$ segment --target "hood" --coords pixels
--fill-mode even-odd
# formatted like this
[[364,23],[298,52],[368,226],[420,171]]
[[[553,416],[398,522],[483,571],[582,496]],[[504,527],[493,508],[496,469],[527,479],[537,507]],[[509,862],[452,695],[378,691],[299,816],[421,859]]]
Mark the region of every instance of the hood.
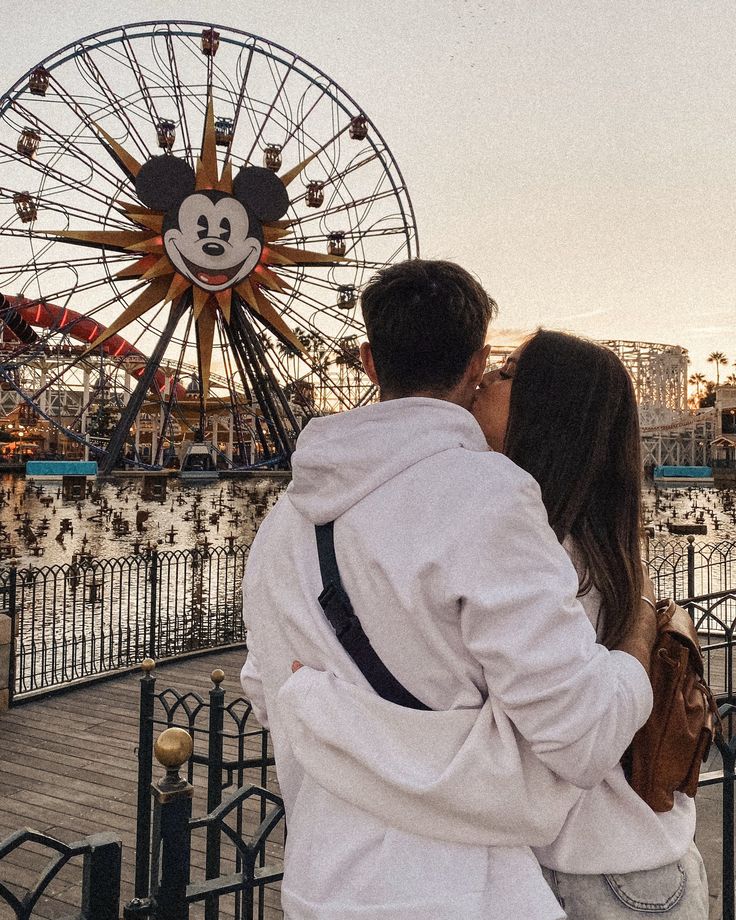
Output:
[[287,493],[294,507],[315,525],[335,519],[373,491],[418,462],[450,449],[462,448],[485,453],[488,448],[482,432],[473,416],[460,406],[443,400],[419,397],[410,397],[373,404],[330,416],[310,420],[300,435],[292,459],[292,480]]

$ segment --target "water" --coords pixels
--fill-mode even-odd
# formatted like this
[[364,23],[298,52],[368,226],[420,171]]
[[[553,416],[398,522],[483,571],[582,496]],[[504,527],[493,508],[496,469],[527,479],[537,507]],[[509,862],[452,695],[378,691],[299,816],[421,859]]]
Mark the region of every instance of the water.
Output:
[[654,535],[657,540],[672,540],[685,543],[686,538],[668,534],[667,522],[704,523],[708,529],[706,534],[697,534],[696,539],[699,544],[714,545],[726,540],[736,540],[736,490],[698,487],[682,488],[667,487],[661,488],[645,487],[643,495],[644,522],[654,527]]
[[168,480],[165,501],[143,500],[143,478],[133,477],[94,483],[91,496],[79,502],[62,499],[60,483],[34,483],[19,477],[6,475],[0,478],[0,567],[9,564],[43,566],[69,564],[75,555],[85,554],[100,559],[134,555],[154,545],[162,550],[189,549],[199,546],[227,546],[229,541],[250,544],[260,522],[273,505],[288,483],[288,479],[265,476],[239,480],[231,479],[202,484],[181,481],[173,477]]
[[[140,476],[95,483],[90,497],[80,502],[62,500],[60,483],[33,484],[18,476],[0,476],[0,565],[13,562],[21,566],[59,565],[71,562],[75,554],[87,554],[100,559],[132,555],[154,545],[164,549],[188,549],[202,545],[227,546],[229,540],[249,544],[259,524],[288,483],[286,479],[266,476],[201,484],[186,483],[174,477],[168,480],[166,501],[144,500]],[[654,526],[654,539],[685,543],[685,538],[669,535],[666,524],[672,520],[706,523],[709,532],[696,538],[699,545],[714,545],[726,540],[736,540],[736,490],[672,487],[657,490],[644,488],[644,520]]]

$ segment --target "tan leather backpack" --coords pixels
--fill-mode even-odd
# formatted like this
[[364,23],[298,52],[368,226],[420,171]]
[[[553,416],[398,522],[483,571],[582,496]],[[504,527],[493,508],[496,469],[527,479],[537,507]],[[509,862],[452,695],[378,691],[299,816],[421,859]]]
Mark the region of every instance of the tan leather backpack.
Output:
[[667,812],[673,807],[675,790],[693,797],[697,789],[700,765],[707,757],[713,737],[723,729],[713,695],[704,678],[703,658],[694,624],[686,611],[672,600],[666,599],[657,603],[658,635],[652,653],[650,675],[653,692],[653,708],[648,720],[635,736],[622,761],[629,784],[655,812]]

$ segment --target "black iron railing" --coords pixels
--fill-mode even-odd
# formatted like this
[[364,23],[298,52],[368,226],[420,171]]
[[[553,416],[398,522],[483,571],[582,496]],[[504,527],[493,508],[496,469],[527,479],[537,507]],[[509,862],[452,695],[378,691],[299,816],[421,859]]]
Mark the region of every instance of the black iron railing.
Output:
[[[7,884],[0,879],[0,900],[17,920],[27,920],[36,915],[36,908],[47,897],[54,897],[53,887],[64,889],[63,879],[68,889],[72,887],[62,874],[68,865],[82,861],[82,882],[78,891],[80,912],[76,916],[98,920],[115,920],[119,919],[122,843],[113,833],[100,833],[69,844],[45,834],[26,828],[14,833],[0,843],[0,871],[11,866],[13,859],[20,859],[22,864],[29,851],[46,856],[48,860],[33,886],[23,890],[16,884]],[[3,909],[2,917],[9,916]]]
[[[15,649],[11,694],[20,697],[135,665],[148,655],[158,660],[192,651],[217,647],[244,641],[240,589],[248,547],[230,542],[229,547],[204,547],[183,551],[159,551],[155,548],[132,556],[102,561],[83,557],[72,563],[53,567],[8,567],[0,572],[0,612],[9,613],[14,622]],[[736,541],[728,539],[715,544],[699,544],[690,537],[688,542],[652,539],[648,543],[648,565],[659,596],[682,597],[706,596],[736,587]],[[736,607],[724,611],[722,619],[731,624]]]
[[[238,799],[238,805],[227,809],[230,825],[237,839],[251,838],[254,834],[253,824],[260,826],[266,818],[267,791],[276,777],[270,773],[274,763],[268,732],[255,721],[250,703],[240,695],[227,699],[222,684],[224,673],[218,668],[211,673],[213,685],[206,697],[194,692],[168,687],[157,690],[154,662],[148,658],[143,664],[144,673],[140,683],[140,717],[138,747],[138,798],[136,840],[135,894],[138,899],[148,899],[152,890],[152,837],[155,833],[155,808],[152,812],[151,787],[153,779],[154,736],[163,729],[174,727],[184,730],[192,740],[192,752],[187,762],[186,779],[206,790],[205,808],[211,814],[221,805],[224,791],[248,787],[258,788],[263,794]],[[206,855],[205,878],[209,880],[219,878],[223,862],[238,872],[243,868],[245,856],[237,849],[221,854],[222,832],[216,823],[205,822],[196,827],[207,828],[204,843]],[[233,915],[236,920],[252,916],[254,892],[245,887],[230,892],[233,896]],[[205,899],[205,920],[218,920],[219,901],[211,892]],[[267,863],[264,849],[258,856],[260,868]],[[262,903],[260,893],[255,901]],[[257,916],[263,916],[261,906]]]
[[646,541],[646,562],[659,597],[673,597],[680,598],[702,596],[728,590],[736,586],[736,540],[730,537],[715,543],[700,543],[690,536],[686,541],[654,538]]
[[66,685],[75,681],[133,666],[147,656],[160,660],[196,650],[214,648],[244,641],[240,588],[248,547],[236,545],[161,552],[154,548],[142,554],[109,560],[82,559],[64,566],[9,568],[0,573],[0,611],[11,614],[15,643],[12,693],[17,697]]

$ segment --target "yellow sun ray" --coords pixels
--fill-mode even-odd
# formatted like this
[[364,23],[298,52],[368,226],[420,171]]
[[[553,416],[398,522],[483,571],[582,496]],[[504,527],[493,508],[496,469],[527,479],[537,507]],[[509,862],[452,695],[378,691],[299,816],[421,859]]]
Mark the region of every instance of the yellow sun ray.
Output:
[[162,237],[157,235],[128,246],[126,250],[133,252],[156,253],[161,253],[164,251]]
[[216,185],[217,190],[231,194],[233,186],[232,163],[233,162],[228,159],[223,167],[222,174]]
[[163,301],[166,303],[176,300],[182,294],[187,290],[192,287],[191,281],[178,273],[174,273],[170,286]]
[[163,300],[169,287],[169,278],[157,278],[152,281],[146,289],[142,291],[139,295],[85,351],[82,356],[83,357],[90,353],[126,326]]
[[210,297],[210,292],[207,291],[197,286],[193,286],[193,313],[195,321],[198,320],[202,312]]
[[158,214],[141,212],[127,212],[128,218],[138,225],[161,234],[164,217]]
[[111,150],[114,157],[134,179],[138,174],[143,166],[133,157],[116,141],[102,128],[93,121],[90,121],[93,127],[103,138]]
[[264,241],[268,243],[276,241],[288,235],[290,231],[289,229],[283,229],[266,225],[264,225],[263,228]]
[[201,376],[201,386],[204,400],[206,403],[209,393],[210,374],[215,326],[216,322],[216,306],[211,302],[201,313],[197,321],[197,333],[199,349]]
[[150,254],[129,265],[126,266],[117,273],[114,277],[120,279],[131,278],[138,278],[144,276],[149,269],[158,262],[160,257],[154,254]]
[[147,208],[139,202],[129,202],[123,199],[117,199],[116,203],[118,211],[124,214],[129,215],[143,214],[150,215],[164,216],[164,212]]
[[212,95],[209,94],[205,119],[201,155],[198,159],[196,173],[196,190],[217,188],[218,182],[218,172],[213,102]]
[[284,281],[275,273],[265,265],[262,264],[257,266],[254,270],[255,279],[257,283],[271,290],[283,293],[291,289],[289,285]]
[[169,279],[176,270],[166,254],[162,254],[152,266],[146,270],[142,277],[146,280],[165,276]]
[[226,322],[229,324],[231,315],[232,299],[232,288],[226,289],[215,293],[215,298],[224,317]]
[[38,230],[37,234],[50,237],[62,241],[76,243],[106,249],[128,251],[136,244],[140,244],[141,240],[149,240],[155,237],[153,232],[148,230],[112,231],[103,230],[81,231],[50,230],[46,231]]
[[252,284],[248,278],[235,287],[236,291],[257,314],[284,340],[295,348],[298,352],[304,353],[304,347],[298,338],[285,322],[280,314],[271,304],[258,288]]

